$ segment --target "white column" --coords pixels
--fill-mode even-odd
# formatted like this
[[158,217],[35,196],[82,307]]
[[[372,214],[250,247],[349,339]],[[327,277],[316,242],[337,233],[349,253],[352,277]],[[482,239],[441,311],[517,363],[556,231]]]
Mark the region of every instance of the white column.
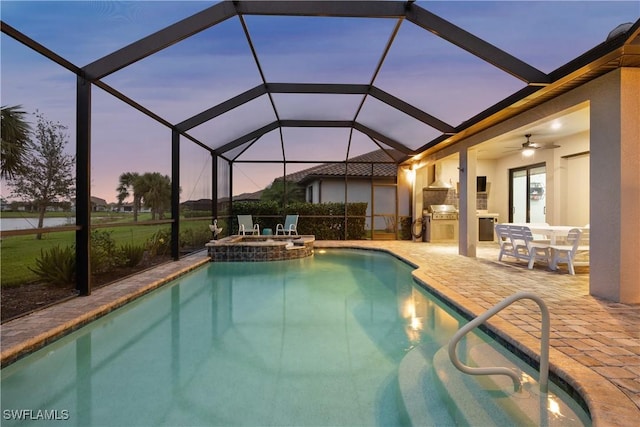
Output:
[[476,180],[477,152],[473,150],[462,149],[459,154],[459,254],[475,258],[478,239],[478,231],[476,211]]
[[640,69],[624,68],[612,72],[600,79],[600,84],[591,100],[590,149],[590,216],[591,220],[590,241],[590,294],[609,300],[625,303],[640,303],[640,264],[637,257],[640,251],[640,129],[638,118],[640,114]]

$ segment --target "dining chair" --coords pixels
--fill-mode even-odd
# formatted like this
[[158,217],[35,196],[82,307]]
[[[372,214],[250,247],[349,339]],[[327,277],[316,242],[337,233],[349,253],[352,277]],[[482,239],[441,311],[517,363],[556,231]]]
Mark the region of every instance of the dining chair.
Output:
[[551,245],[552,258],[551,267],[553,270],[557,270],[559,263],[567,263],[569,274],[573,275],[575,274],[574,265],[574,259],[580,245],[582,231],[578,228],[574,228],[569,231],[566,239],[567,245]]

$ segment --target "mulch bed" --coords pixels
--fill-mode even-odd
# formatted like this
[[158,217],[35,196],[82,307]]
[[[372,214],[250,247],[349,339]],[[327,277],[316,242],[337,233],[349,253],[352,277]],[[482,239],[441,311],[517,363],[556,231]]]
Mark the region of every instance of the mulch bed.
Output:
[[[74,287],[62,287],[40,282],[37,282],[14,287],[2,287],[0,295],[0,311],[1,323],[9,320],[49,306],[79,295]],[[117,280],[166,262],[171,261],[169,256],[157,257],[133,268],[123,268],[115,270],[107,274],[102,274],[93,278],[92,283],[93,289],[105,286]]]

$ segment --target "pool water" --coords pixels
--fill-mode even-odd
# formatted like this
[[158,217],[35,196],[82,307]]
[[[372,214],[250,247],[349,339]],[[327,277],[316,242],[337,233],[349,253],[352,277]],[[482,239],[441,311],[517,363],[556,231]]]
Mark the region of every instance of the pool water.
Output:
[[[2,370],[2,425],[129,426],[232,426],[236,425],[357,426],[396,426],[411,424],[402,388],[411,386],[399,377],[399,368],[409,354],[433,355],[465,321],[445,308],[412,280],[410,266],[389,255],[371,251],[332,250],[302,259],[264,263],[211,263],[108,315]],[[437,396],[436,387],[422,383],[418,382],[434,409],[428,419],[435,425],[456,425],[451,401]],[[564,423],[548,425],[588,425],[588,417],[576,407],[563,415]],[[491,345],[491,340],[482,334],[467,337],[464,346]],[[405,360],[404,369],[410,378],[414,368]]]

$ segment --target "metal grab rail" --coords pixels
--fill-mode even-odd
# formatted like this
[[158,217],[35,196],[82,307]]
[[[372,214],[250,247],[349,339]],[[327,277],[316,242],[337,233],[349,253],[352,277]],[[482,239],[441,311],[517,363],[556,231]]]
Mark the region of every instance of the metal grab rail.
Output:
[[458,358],[456,352],[457,345],[464,335],[491,317],[517,300],[526,299],[530,299],[537,303],[540,308],[542,316],[542,328],[540,358],[540,373],[539,380],[540,390],[543,394],[548,392],[549,347],[549,337],[550,323],[549,312],[543,300],[534,294],[527,292],[519,292],[505,299],[488,310],[465,325],[456,332],[449,343],[448,350],[449,356],[451,361],[456,368],[462,372],[472,375],[507,375],[513,380],[515,391],[520,391],[522,386],[519,375],[514,370],[504,367],[475,368],[464,365]]

